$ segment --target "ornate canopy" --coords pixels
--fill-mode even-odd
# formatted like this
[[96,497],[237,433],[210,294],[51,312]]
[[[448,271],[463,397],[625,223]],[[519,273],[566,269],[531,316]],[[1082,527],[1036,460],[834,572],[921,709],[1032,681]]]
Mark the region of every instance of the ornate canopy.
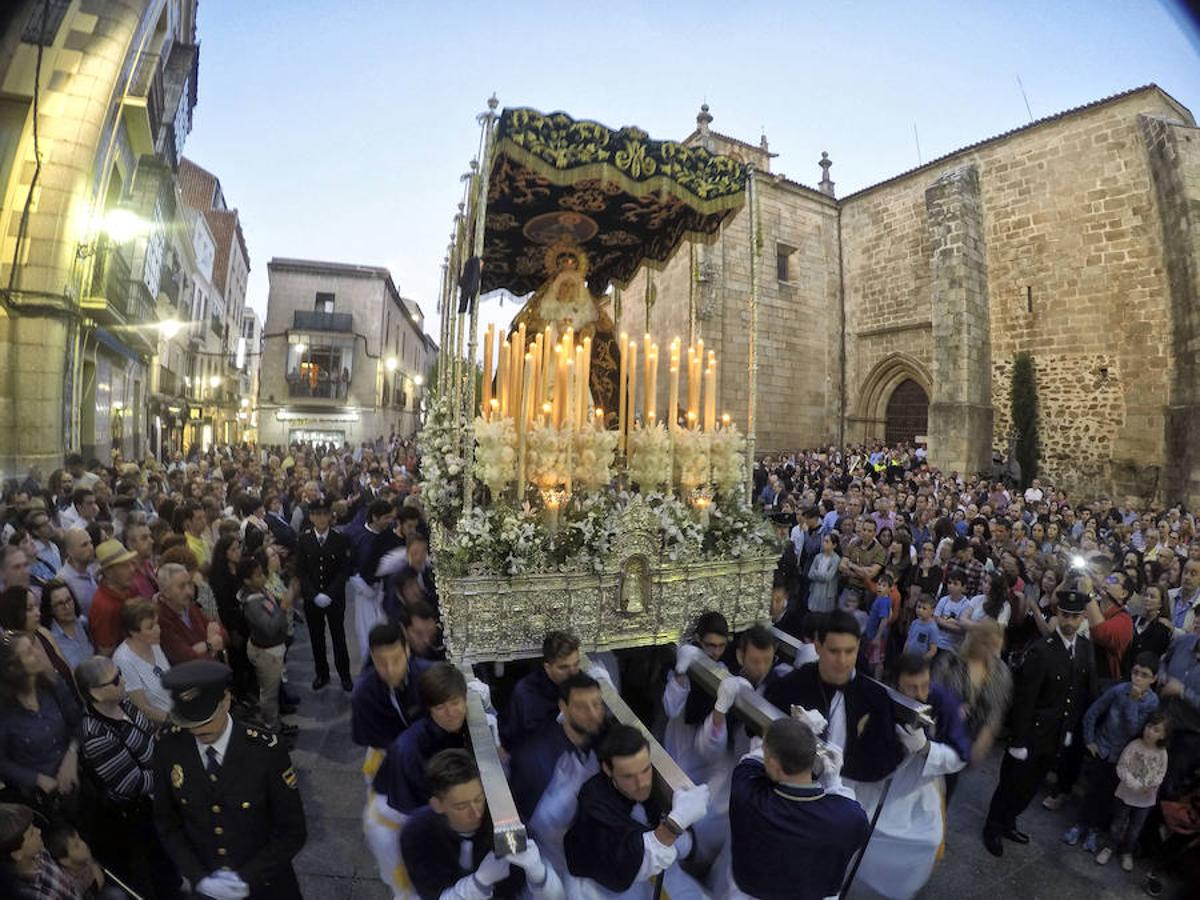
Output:
[[576,120],[561,111],[547,115],[528,108],[504,109],[497,125],[487,198],[482,291],[503,289],[520,296],[537,289],[550,273],[546,268],[546,247],[558,242],[579,244],[589,259],[588,289],[598,297],[612,283],[626,285],[643,261],[661,264],[669,259],[685,235],[712,235],[730,213],[743,204],[748,175],[744,163],[672,141],[656,141],[634,126],[613,130],[593,121]]

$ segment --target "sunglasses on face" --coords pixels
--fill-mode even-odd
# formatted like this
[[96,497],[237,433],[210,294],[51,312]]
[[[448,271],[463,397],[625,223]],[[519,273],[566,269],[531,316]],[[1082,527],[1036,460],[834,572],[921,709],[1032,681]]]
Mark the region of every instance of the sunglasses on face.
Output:
[[118,668],[110,680],[97,685],[98,688],[104,688],[117,685],[121,682],[122,678],[121,672]]

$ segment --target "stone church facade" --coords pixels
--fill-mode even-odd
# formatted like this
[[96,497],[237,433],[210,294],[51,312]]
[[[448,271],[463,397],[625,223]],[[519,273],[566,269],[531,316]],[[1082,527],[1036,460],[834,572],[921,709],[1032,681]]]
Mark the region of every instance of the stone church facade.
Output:
[[1189,110],[1151,84],[1062,113],[977,143],[845,197],[836,198],[827,159],[818,189],[772,174],[766,139],[756,146],[715,132],[706,107],[687,141],[755,164],[758,202],[739,211],[713,241],[685,246],[661,271],[643,272],[621,294],[620,328],[634,334],[699,336],[721,356],[717,405],[743,425],[746,418],[750,276],[750,216],[756,214],[762,239],[755,266],[759,289],[757,448],[764,453],[835,443],[927,436],[931,460],[945,469],[971,472],[989,469],[992,447],[1004,448],[1011,425],[1009,398],[1013,356],[1024,350],[1033,356],[1040,406],[1041,470],[1072,493],[1200,503],[1200,132]]

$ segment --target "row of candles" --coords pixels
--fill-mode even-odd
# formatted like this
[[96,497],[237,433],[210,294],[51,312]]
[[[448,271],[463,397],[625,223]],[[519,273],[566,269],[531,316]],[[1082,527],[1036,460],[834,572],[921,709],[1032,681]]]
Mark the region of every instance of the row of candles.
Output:
[[[592,337],[578,339],[570,326],[560,337],[553,323],[531,340],[523,322],[511,335],[489,323],[484,336],[481,414],[487,422],[499,417],[514,419],[519,449],[524,447],[526,433],[533,423],[577,430],[604,428],[604,411],[593,406],[590,389]],[[714,350],[705,351],[703,338],[685,348],[677,336],[669,346],[667,408],[664,419],[671,432],[684,428],[713,432],[717,428],[716,405],[717,358]],[[640,343],[623,332],[619,337],[618,426],[620,451],[625,451],[627,435],[638,421],[652,428],[658,423],[659,346],[645,333]],[[681,372],[687,371],[683,416],[680,409]],[[640,405],[638,368],[639,354],[642,362]],[[729,415],[723,415],[722,426],[729,427]]]

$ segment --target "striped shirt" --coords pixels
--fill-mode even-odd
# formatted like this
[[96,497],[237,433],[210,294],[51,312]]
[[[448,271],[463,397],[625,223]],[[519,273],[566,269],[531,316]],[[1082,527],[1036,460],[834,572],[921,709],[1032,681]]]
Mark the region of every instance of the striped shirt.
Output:
[[155,742],[153,726],[149,719],[127,697],[119,702],[128,720],[124,721],[111,719],[91,710],[83,719],[83,742],[82,751],[84,762],[103,784],[106,799],[119,804],[135,801],[151,795],[153,788],[152,756]]

